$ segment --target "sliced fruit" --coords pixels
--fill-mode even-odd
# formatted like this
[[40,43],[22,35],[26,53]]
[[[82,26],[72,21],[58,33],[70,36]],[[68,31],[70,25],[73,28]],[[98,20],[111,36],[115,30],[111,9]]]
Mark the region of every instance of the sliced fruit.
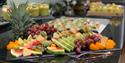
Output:
[[66,37],[68,38],[62,37],[62,40],[66,41],[68,43],[72,46],[74,46],[75,45],[72,37]]
[[77,34],[77,29],[75,28],[71,28],[71,30],[70,31],[75,34],[76,32]]
[[34,40],[32,43],[33,47],[34,46],[40,45],[40,42],[38,40]]
[[112,44],[112,46],[116,46],[116,44],[114,40],[108,39],[108,43]]
[[60,47],[65,49],[66,51],[70,52],[72,50],[70,49],[64,45],[60,43],[60,42],[55,39],[52,39],[53,43]]
[[23,56],[30,56],[32,53],[30,49],[26,48],[24,48],[23,51]]
[[62,39],[58,39],[59,42],[67,47],[72,50],[75,48],[72,46],[67,42]]
[[105,45],[105,48],[108,49],[113,49],[115,46],[115,42],[113,40],[109,39],[108,40]]
[[23,53],[22,50],[18,50],[12,49],[10,51],[13,56],[18,57],[22,56]]
[[31,53],[35,55],[40,54],[41,56],[42,52],[43,51],[35,51],[31,50]]
[[99,48],[96,44],[92,43],[91,43],[89,47],[90,50],[99,50]]
[[47,47],[51,45],[51,42],[49,41],[44,41],[40,43],[45,47]]
[[65,52],[65,50],[61,48],[57,47],[59,48],[55,47],[47,47],[47,53],[52,54],[64,54]]
[[74,40],[77,38],[70,36],[66,38],[68,39],[68,40],[73,42],[74,44]]
[[8,50],[13,49],[18,49],[19,47],[18,41],[12,42],[11,40],[7,46],[7,48]]
[[26,48],[31,49],[33,47],[33,43],[31,42],[27,44],[25,44],[23,48]]
[[56,39],[60,38],[60,35],[59,34],[55,32],[53,35],[53,38],[57,38]]
[[33,39],[31,35],[29,35],[27,39],[29,41],[31,41]]
[[51,47],[58,47],[54,44],[51,44]]
[[101,36],[101,43],[104,47],[105,46],[107,41],[108,41],[108,38],[103,36],[102,38]]
[[96,42],[96,46],[100,48],[98,49],[105,49],[105,47],[100,43],[102,42]]
[[82,38],[83,38],[83,35],[80,33],[76,33],[75,36],[77,39]]
[[25,41],[21,44],[24,45],[25,45],[29,42],[31,42],[25,39],[22,41]]
[[40,32],[40,33],[43,37],[47,38],[47,33],[44,31]]
[[44,41],[45,39],[43,36],[39,35],[36,37],[36,41],[37,40],[40,42]]
[[23,39],[19,38],[18,41],[18,42],[21,46],[24,42]]

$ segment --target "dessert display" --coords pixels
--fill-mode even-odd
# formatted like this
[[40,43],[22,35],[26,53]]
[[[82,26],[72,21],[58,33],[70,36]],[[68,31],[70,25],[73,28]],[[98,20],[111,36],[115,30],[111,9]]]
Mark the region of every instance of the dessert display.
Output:
[[27,10],[31,16],[35,17],[42,16],[48,16],[49,14],[49,5],[47,4],[34,4],[36,3],[32,4],[34,3],[29,3],[28,8],[27,6]]
[[40,13],[39,8],[40,7],[36,4],[29,4],[27,7],[27,11],[31,16],[35,17],[39,16],[39,11]]
[[49,14],[49,5],[47,4],[29,4],[27,8],[27,10],[31,16],[35,17],[42,16],[48,16]]
[[47,4],[41,4],[39,5],[40,15],[43,16],[48,16],[49,14],[49,5]]
[[[124,11],[122,10],[124,9],[122,5],[118,5],[114,3],[111,3],[105,4],[101,2],[91,2],[91,3],[87,5],[87,7],[82,4],[84,3],[80,2],[79,3],[81,4],[78,4],[73,7],[75,15],[85,15],[87,12],[87,16],[122,16]],[[26,10],[29,14],[31,16],[35,18],[40,16],[45,17],[50,15],[50,8],[55,9],[56,9],[56,7],[52,7],[48,4],[42,3],[27,3],[27,7]],[[11,12],[11,8],[7,5],[5,5],[4,7],[3,5],[2,14],[3,18],[6,20],[11,19],[9,13]],[[63,11],[61,11],[63,15],[63,12],[65,12],[62,6]],[[58,10],[59,10],[58,6],[57,9]],[[58,12],[57,10],[57,14],[58,16]],[[54,12],[56,11],[51,11]]]
[[108,4],[104,4],[101,2],[91,2],[89,6],[90,6],[89,10],[87,15],[94,16],[122,16],[123,12],[123,7],[119,5],[114,4],[116,3]]
[[[23,12],[27,11],[28,14],[32,17],[45,16],[49,16],[49,5],[47,4],[40,4],[32,3],[28,3],[26,7],[27,7],[25,11],[21,11]],[[10,20],[11,19],[10,15],[11,11],[11,7],[8,5],[4,5],[2,9],[2,16],[4,20]]]

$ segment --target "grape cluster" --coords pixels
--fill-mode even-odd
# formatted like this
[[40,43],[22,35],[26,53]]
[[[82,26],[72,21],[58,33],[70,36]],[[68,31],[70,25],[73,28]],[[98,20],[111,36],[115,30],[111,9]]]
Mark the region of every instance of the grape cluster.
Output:
[[27,35],[33,35],[31,36],[38,35],[41,31],[45,31],[48,35],[57,31],[56,27],[55,29],[54,26],[50,25],[46,23],[42,24],[36,24],[32,26],[29,28],[27,33],[29,34]]
[[75,41],[75,50],[76,54],[80,54],[81,53],[81,49],[83,45],[83,43],[81,39],[79,39]]
[[91,44],[89,43],[94,43],[100,40],[102,38],[97,34],[92,34],[94,35],[89,35],[85,37],[85,43],[87,46]]
[[75,42],[75,50],[76,54],[80,54],[81,53],[81,49],[86,49],[90,47],[88,46],[92,43],[95,43],[101,39],[101,36],[98,34],[91,34],[93,35],[88,35],[84,38],[86,39],[77,39]]

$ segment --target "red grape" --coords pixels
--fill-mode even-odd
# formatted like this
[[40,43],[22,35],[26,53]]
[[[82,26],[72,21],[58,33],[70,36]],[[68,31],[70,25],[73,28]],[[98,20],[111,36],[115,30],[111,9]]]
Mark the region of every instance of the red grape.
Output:
[[86,41],[85,39],[85,44],[88,45],[94,42],[94,40],[92,39],[87,39]]
[[94,40],[94,42],[96,42],[100,40],[100,37],[95,37]]
[[91,35],[90,38],[93,39],[98,36],[94,35]]
[[44,28],[41,24],[39,28],[41,30],[43,30]]
[[35,33],[36,31],[37,33],[37,29],[35,27],[32,31]]
[[81,48],[76,48],[75,52],[78,54],[82,53],[81,52]]
[[32,27],[39,28],[39,26],[40,25],[36,24]]
[[28,34],[31,34],[30,30],[29,32],[28,30]]
[[56,30],[53,28],[51,28],[51,31],[54,32]]
[[75,48],[76,46],[75,51],[78,55],[79,54],[81,53],[81,50],[83,43],[81,39],[77,39],[75,42]]

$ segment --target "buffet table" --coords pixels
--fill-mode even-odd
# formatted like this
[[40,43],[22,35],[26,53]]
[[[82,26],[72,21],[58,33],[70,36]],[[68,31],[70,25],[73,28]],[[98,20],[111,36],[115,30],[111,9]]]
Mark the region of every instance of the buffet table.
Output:
[[[13,57],[11,57],[10,53],[6,50],[6,46],[13,36],[12,30],[11,30],[9,22],[0,22],[0,54],[3,54],[1,55],[0,56],[0,63],[120,63],[119,59],[120,61],[121,52],[123,45],[124,28],[125,24],[124,26],[125,21],[124,23],[124,17],[123,19],[124,15],[123,17],[117,17],[115,16],[116,19],[114,19],[116,21],[112,22],[107,21],[109,22],[107,23],[104,19],[100,21],[98,20],[92,20],[94,21],[98,21],[102,23],[103,23],[103,25],[98,31],[98,33],[100,33],[111,38],[114,38],[116,41],[116,48],[109,50],[103,50],[95,51],[93,52],[97,52],[99,53],[91,53],[91,51],[82,51],[82,53],[80,57],[76,58],[74,57],[78,57],[73,53],[75,52],[68,53],[63,54],[65,55],[41,55],[39,56],[35,55],[37,56],[21,57],[17,58]],[[39,17],[35,19],[38,23],[42,23],[47,22],[53,19],[56,19],[52,16],[48,16],[50,17],[45,17],[43,18]],[[98,15],[98,18],[104,18],[109,19],[114,18],[110,16],[106,17],[99,17]],[[97,19],[96,17],[91,16],[87,16],[87,18],[92,18]],[[114,23],[114,22],[119,24],[115,24],[116,25],[114,26],[113,26],[114,24],[111,24]],[[75,18],[77,17],[72,17]],[[95,54],[93,55],[90,54]],[[90,20],[92,19],[88,19]],[[118,18],[118,21],[117,19]],[[100,52],[101,51],[101,54]]]

